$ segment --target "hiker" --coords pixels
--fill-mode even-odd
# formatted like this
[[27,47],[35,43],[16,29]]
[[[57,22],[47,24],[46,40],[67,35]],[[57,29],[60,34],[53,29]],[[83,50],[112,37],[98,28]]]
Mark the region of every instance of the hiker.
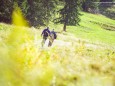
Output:
[[50,34],[50,31],[48,26],[47,28],[43,30],[41,36],[43,35],[42,46],[42,48],[45,43],[47,39]]
[[55,29],[53,29],[50,34],[48,47],[52,46],[52,44],[55,38],[56,40],[57,37],[56,32],[53,30]]

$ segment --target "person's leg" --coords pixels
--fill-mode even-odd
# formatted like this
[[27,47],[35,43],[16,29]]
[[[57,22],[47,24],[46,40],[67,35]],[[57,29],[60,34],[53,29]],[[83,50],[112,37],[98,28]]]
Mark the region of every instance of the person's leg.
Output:
[[44,36],[42,42],[42,47],[43,47],[47,38]]
[[51,36],[48,37],[49,39],[48,47],[52,46],[51,45]]
[[52,45],[50,40],[48,46],[49,47]]
[[49,42],[48,47],[52,46],[52,44],[54,40],[54,39],[53,35],[50,35],[49,40]]
[[49,38],[48,48],[49,47],[53,44],[51,44],[52,42],[51,43],[52,38],[51,35],[47,38]]

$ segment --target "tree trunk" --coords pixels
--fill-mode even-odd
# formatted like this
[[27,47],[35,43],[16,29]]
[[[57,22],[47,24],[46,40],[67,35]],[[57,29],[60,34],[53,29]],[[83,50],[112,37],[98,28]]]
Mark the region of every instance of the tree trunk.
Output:
[[66,31],[66,21],[64,24],[63,31],[67,32]]
[[33,14],[34,12],[34,10],[33,10],[35,6],[34,5],[34,1],[32,0],[26,0],[28,1],[29,8]]
[[27,0],[29,5],[31,6],[32,5],[33,7],[33,1],[31,0]]

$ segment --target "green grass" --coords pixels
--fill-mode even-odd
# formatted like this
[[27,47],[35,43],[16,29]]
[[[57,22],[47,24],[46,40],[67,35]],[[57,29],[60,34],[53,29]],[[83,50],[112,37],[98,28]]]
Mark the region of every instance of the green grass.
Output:
[[[93,14],[82,12],[81,11],[82,16],[80,17],[81,19],[80,26],[67,26],[67,32],[70,33],[74,34],[78,39],[81,38],[87,40],[92,43],[97,43],[97,44],[101,43],[114,46],[115,44],[115,31],[108,30],[104,29],[106,28],[113,29],[115,30],[115,20],[113,20],[101,15]],[[57,31],[63,30],[63,24],[54,24],[52,23],[49,25],[51,29],[53,28]]]

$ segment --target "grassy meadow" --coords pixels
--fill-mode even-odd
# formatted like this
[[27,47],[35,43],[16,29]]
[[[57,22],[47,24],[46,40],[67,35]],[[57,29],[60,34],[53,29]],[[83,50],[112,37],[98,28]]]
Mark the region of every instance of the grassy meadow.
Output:
[[[62,32],[63,25],[61,24],[56,24],[56,25],[52,23],[51,22],[49,26],[52,30],[54,27],[55,31],[59,31],[61,33],[57,33],[58,37],[54,42],[52,47],[47,47],[41,48],[41,35],[42,29],[45,27],[41,27],[41,29],[37,29],[33,27],[29,28],[30,27],[23,27],[23,24],[15,23],[18,25],[9,25],[2,23],[0,23],[0,86],[115,86],[115,32],[115,20],[112,20],[101,15],[95,15],[87,13],[81,12],[82,15],[81,18],[80,26],[67,26],[67,32]],[[23,21],[20,16],[18,19]],[[17,21],[17,19],[13,21]]]

